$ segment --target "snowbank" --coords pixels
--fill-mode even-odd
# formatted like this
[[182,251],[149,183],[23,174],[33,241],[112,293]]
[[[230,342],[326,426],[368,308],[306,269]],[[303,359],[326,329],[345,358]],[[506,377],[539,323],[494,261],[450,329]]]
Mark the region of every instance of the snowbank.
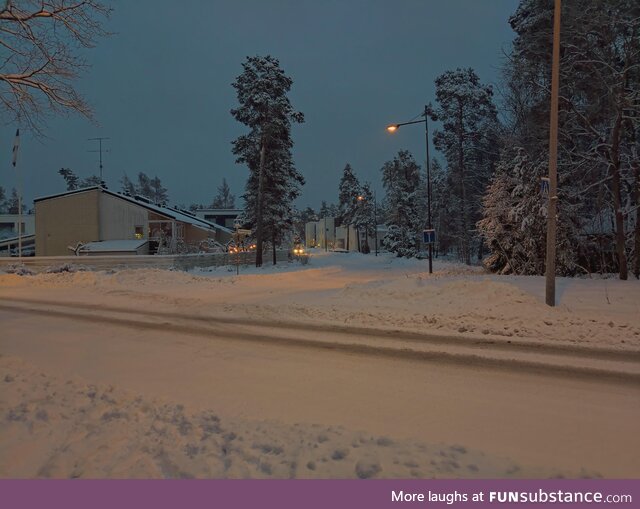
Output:
[[640,280],[619,281],[614,279],[557,278],[558,307],[550,308],[544,304],[544,278],[488,275],[480,268],[436,260],[433,274],[426,273],[426,260],[398,259],[385,254],[380,256],[315,251],[308,265],[288,263],[260,268],[243,268],[239,277],[226,266],[195,270],[191,273],[151,269],[125,270],[112,273],[100,272],[82,272],[20,276],[13,274],[0,275],[0,296],[38,297],[69,300],[80,299],[84,302],[125,304],[144,309],[235,315],[250,320],[256,317],[278,320],[348,324],[356,326],[420,331],[425,333],[487,337],[503,340],[511,338],[636,350],[640,349]]

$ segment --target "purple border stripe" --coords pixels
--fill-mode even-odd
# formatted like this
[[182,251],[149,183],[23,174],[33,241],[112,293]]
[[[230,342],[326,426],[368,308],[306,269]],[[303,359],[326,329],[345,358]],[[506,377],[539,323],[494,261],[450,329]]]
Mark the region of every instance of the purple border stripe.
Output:
[[[430,507],[434,508],[532,508],[543,507],[582,508],[603,505],[624,508],[640,508],[640,480],[602,480],[588,479],[581,480],[307,480],[0,480],[0,507],[9,509],[81,509],[151,508],[158,509],[264,508],[295,509],[363,508],[374,509]],[[574,492],[593,500],[598,492],[602,497],[602,502],[553,502],[553,498],[573,496]],[[522,498],[530,493],[547,499],[546,503],[525,502]],[[498,502],[508,496],[521,498],[519,502]],[[397,498],[412,499],[416,501],[392,501],[393,493]],[[481,492],[483,501],[473,501],[474,494],[478,497]],[[434,496],[440,497],[440,501],[433,501]]]

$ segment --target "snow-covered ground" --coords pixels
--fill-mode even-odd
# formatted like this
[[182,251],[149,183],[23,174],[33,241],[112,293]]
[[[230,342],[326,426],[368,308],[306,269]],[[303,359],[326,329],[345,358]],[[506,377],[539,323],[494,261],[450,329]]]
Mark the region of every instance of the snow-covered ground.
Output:
[[488,275],[479,268],[436,260],[432,276],[427,273],[427,261],[314,251],[308,264],[291,263],[257,269],[244,266],[239,277],[227,267],[184,272],[146,269],[111,272],[80,271],[33,275],[0,274],[0,385],[0,476],[107,477],[386,477],[635,476],[640,473],[639,440],[633,425],[640,419],[638,376],[640,344],[640,282],[605,278],[558,279],[558,307],[544,305],[544,278]]
[[490,337],[497,340],[523,339],[539,342],[562,343],[620,349],[640,350],[640,280],[620,281],[613,278],[557,278],[557,305],[554,309],[544,304],[544,277],[499,276],[487,274],[480,268],[435,260],[433,275],[427,274],[427,260],[399,259],[385,254],[380,256],[314,251],[309,264],[288,263],[260,268],[242,267],[240,276],[236,276],[235,268],[221,267],[197,270],[190,273],[149,269],[120,271],[115,273],[84,272],[28,276],[0,275],[0,291],[6,298],[8,287],[14,296],[32,296],[75,299],[85,302],[120,302],[126,298],[132,299],[132,305],[163,310],[183,310],[190,313],[244,317],[248,320],[262,318],[313,323],[319,322],[473,337]]
[[[0,477],[170,478],[350,478],[391,477],[396,478],[461,476],[468,477],[519,477],[525,475],[562,475],[563,471],[521,467],[514,461],[484,454],[457,444],[431,444],[352,431],[338,425],[300,424],[288,425],[277,422],[240,419],[229,420],[212,410],[194,410],[179,403],[148,399],[115,388],[111,385],[87,384],[85,380],[64,379],[45,375],[33,366],[15,358],[1,356],[0,362],[3,390],[0,409],[5,418],[0,425]],[[581,471],[582,476],[599,474]]]

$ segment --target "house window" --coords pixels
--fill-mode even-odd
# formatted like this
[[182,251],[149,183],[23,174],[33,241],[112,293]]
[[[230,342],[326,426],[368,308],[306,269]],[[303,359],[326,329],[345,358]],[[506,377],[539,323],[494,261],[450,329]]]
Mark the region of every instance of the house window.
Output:
[[135,226],[135,231],[134,235],[136,239],[143,239],[144,237],[144,227],[142,226]]

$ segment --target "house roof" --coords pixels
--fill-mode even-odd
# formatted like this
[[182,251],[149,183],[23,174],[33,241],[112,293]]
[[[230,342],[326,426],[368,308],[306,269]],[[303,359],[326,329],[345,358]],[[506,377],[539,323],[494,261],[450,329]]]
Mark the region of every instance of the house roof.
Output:
[[202,214],[223,215],[238,215],[242,213],[243,209],[231,208],[233,209],[211,208],[204,208],[200,209],[197,209],[193,212],[196,214]]
[[183,211],[175,208],[158,205],[149,202],[146,198],[138,196],[134,197],[111,191],[100,186],[93,186],[84,188],[73,190],[62,193],[35,198],[34,203],[47,200],[95,190],[102,192],[123,200],[129,202],[166,217],[204,229],[211,230],[219,230],[231,234],[232,230],[197,217],[186,211]]
[[90,242],[84,245],[80,248],[80,252],[85,252],[89,251],[94,252],[112,252],[135,251],[148,242],[148,239],[136,239],[134,240],[114,240]]
[[[8,245],[17,243],[19,241],[19,237],[10,237],[12,238],[8,238],[0,239],[0,247],[5,247]],[[35,240],[35,234],[32,234],[28,235],[22,235],[22,242],[25,243]]]

